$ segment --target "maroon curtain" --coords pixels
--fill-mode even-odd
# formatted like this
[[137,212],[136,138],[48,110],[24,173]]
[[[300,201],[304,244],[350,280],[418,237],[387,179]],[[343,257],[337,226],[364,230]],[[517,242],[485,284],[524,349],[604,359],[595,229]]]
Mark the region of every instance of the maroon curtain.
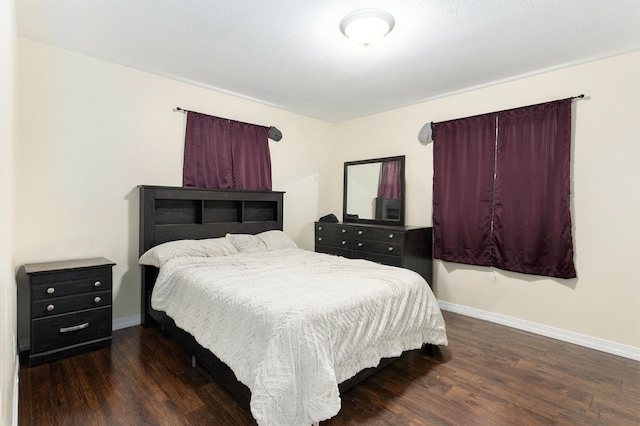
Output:
[[495,118],[490,116],[481,116],[473,118],[436,123],[433,127],[434,155],[433,201],[434,257],[451,262],[491,266],[491,225],[493,189]]
[[230,121],[232,140],[232,153],[233,163],[234,189],[245,190],[272,190],[271,161],[268,140],[268,127],[260,126],[234,121]]
[[223,189],[272,190],[270,153],[268,143],[268,127],[254,125],[192,112],[187,112],[183,172],[183,186],[204,188]]
[[390,161],[388,162],[382,162],[379,179],[378,192],[378,198],[397,199],[401,199],[401,165],[400,161]]
[[570,210],[571,103],[570,99],[510,110],[498,113],[497,171],[496,178],[494,231],[496,244],[494,266],[502,269],[539,275],[572,278],[577,277],[573,260],[572,224]]
[[434,257],[447,261],[495,267],[511,271],[564,278],[576,277],[571,227],[570,200],[571,99],[434,124],[434,176],[433,201]]

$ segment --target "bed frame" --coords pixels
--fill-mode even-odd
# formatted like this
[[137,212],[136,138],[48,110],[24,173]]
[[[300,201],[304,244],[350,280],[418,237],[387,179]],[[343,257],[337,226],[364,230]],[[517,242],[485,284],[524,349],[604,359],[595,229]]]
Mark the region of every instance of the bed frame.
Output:
[[[212,238],[221,237],[229,233],[255,234],[269,230],[283,230],[283,192],[222,190],[152,186],[140,186],[140,226],[139,255],[159,244],[175,240]],[[150,305],[151,295],[159,269],[149,266],[142,266],[141,304],[142,322],[144,326],[159,326],[176,340],[201,364],[243,405],[248,409],[250,400],[250,391],[246,386],[238,381],[231,369],[208,350],[199,345],[190,334],[176,326],[172,319],[163,312],[154,310]],[[392,362],[396,358],[384,358],[378,367],[366,369],[339,385],[341,394],[378,370]],[[425,345],[427,353],[431,354],[433,346]]]

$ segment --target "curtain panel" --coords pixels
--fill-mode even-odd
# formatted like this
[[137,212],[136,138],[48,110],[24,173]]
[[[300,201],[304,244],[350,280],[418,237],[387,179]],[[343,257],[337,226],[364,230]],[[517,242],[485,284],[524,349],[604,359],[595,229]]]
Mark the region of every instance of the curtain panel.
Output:
[[571,103],[571,99],[567,99],[498,113],[497,162],[494,227],[496,251],[494,257],[494,266],[502,269],[539,275],[572,278],[576,276],[573,260],[572,224],[570,212]]
[[564,278],[576,277],[572,236],[570,208],[571,99],[557,101],[473,117],[434,124],[434,164],[433,201],[434,257],[447,261],[495,267],[516,272]]
[[188,111],[187,116],[183,169],[183,186],[216,189],[261,190],[270,191],[272,187],[271,162],[268,141],[269,128]]
[[490,116],[480,116],[467,119],[457,120],[434,124],[433,132],[434,146],[433,209],[434,244],[434,257],[453,262],[486,266],[492,266],[491,250],[493,245],[491,231],[493,192],[495,118]]

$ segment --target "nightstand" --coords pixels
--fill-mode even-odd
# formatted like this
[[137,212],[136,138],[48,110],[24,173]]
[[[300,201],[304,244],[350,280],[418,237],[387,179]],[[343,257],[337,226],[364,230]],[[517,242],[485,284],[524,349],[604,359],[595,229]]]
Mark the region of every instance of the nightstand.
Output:
[[27,356],[29,365],[34,365],[109,345],[112,338],[112,268],[115,264],[107,258],[93,258],[53,262],[26,264],[22,269],[22,279],[18,279],[18,335],[21,355]]

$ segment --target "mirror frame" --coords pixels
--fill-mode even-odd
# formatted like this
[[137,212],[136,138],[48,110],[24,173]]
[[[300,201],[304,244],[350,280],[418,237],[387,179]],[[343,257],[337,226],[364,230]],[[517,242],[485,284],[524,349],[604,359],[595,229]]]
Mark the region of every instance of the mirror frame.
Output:
[[[387,157],[363,160],[344,162],[344,169],[343,194],[343,223],[354,223],[371,224],[395,226],[405,226],[405,168],[405,155],[400,156]],[[350,166],[375,163],[391,162],[392,161],[400,161],[401,189],[401,194],[399,218],[398,220],[349,218],[347,216],[348,184],[348,171]]]

